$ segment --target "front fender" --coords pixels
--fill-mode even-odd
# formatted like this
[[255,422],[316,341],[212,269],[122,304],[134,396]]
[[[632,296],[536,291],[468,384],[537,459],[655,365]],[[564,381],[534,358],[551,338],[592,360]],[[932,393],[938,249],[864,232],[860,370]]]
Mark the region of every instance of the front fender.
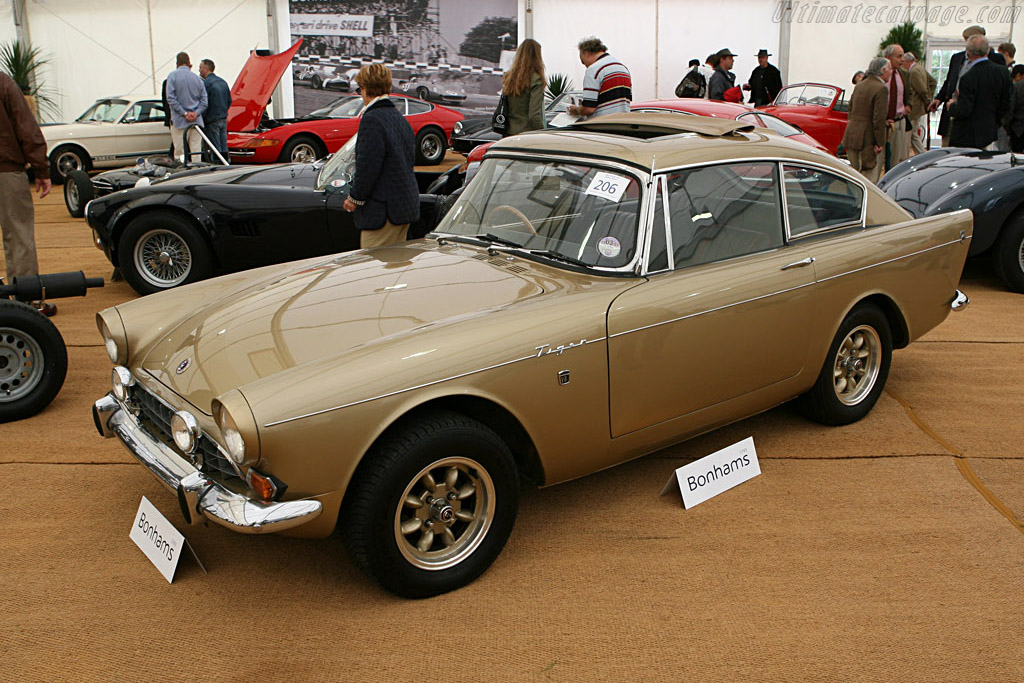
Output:
[[923,214],[927,216],[948,213],[961,209],[971,209],[974,215],[974,234],[968,256],[973,256],[987,251],[996,241],[1002,227],[1006,221],[1024,202],[1024,167],[1015,167],[989,174],[956,188],[929,205]]
[[145,212],[158,210],[171,211],[184,215],[198,224],[202,235],[213,254],[211,238],[217,232],[214,219],[198,197],[191,194],[161,192],[146,195],[126,202],[116,209],[107,223],[108,240],[111,246],[111,259],[116,265],[118,245],[122,234],[131,220]]

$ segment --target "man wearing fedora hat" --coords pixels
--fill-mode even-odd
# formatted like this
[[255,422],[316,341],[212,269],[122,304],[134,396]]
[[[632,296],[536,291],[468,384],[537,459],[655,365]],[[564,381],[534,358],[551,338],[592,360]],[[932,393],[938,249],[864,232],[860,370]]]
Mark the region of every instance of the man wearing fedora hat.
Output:
[[717,61],[714,72],[710,80],[708,90],[708,96],[710,100],[725,101],[725,92],[734,86],[735,82],[735,75],[731,72],[734,62],[735,55],[729,49],[725,48],[716,53]]
[[758,65],[752,72],[745,89],[750,91],[750,102],[756,107],[766,106],[772,103],[782,88],[781,74],[778,68],[768,62],[768,58],[772,55],[765,49],[760,49],[757,55]]

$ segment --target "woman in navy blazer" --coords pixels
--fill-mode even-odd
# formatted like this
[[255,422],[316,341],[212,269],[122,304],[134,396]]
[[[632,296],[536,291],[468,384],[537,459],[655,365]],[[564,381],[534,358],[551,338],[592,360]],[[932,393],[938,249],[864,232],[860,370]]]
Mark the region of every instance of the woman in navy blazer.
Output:
[[355,171],[349,195],[344,204],[346,210],[354,213],[355,227],[361,231],[360,246],[364,248],[387,245],[405,241],[408,225],[419,218],[420,204],[418,187],[413,168],[415,157],[415,141],[412,129],[408,122],[387,97],[391,90],[392,78],[390,69],[380,64],[364,65],[355,77],[365,104],[358,130]]

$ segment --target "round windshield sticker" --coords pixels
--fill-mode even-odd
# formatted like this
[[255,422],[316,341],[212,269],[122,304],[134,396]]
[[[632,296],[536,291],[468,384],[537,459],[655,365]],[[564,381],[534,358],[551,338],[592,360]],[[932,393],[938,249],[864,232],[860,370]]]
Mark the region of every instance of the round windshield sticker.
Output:
[[598,250],[604,257],[614,257],[619,255],[621,251],[621,247],[620,243],[615,237],[608,236],[601,239],[598,244]]
[[340,187],[344,185],[345,185],[345,181],[340,179],[336,179],[331,181],[331,185],[334,187]]

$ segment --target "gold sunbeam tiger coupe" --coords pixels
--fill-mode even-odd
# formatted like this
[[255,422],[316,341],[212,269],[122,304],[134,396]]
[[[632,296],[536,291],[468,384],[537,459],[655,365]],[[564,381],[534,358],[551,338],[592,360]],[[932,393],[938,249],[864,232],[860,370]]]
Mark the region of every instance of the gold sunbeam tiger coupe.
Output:
[[111,392],[93,406],[100,434],[117,438],[174,493],[189,524],[209,520],[240,532],[327,536],[338,530],[356,564],[398,595],[421,598],[465,586],[486,570],[503,548],[516,518],[521,477],[545,486],[584,476],[795,399],[810,418],[833,426],[857,421],[872,408],[885,386],[893,348],[903,348],[968,303],[957,287],[972,234],[972,213],[961,211],[917,220],[837,159],[742,122],[661,114],[608,115],[555,132],[537,132],[505,139],[489,151],[478,173],[437,228],[424,240],[242,272],[136,300],[101,312],[97,320],[113,367]]

